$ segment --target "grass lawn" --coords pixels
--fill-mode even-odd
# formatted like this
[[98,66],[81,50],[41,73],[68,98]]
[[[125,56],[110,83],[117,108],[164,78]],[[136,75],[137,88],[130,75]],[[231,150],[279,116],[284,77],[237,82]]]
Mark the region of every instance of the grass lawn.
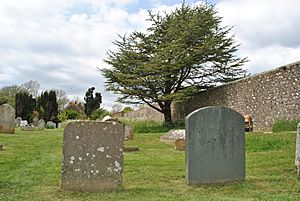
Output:
[[17,130],[15,135],[0,134],[0,143],[4,145],[5,150],[0,152],[0,201],[21,200],[39,201],[46,200],[52,201],[59,200],[73,201],[80,200],[135,200],[139,201],[150,200],[231,200],[300,200],[300,180],[296,175],[294,168],[295,142],[295,132],[284,132],[271,134],[255,133],[247,133],[246,138],[246,182],[223,185],[211,185],[198,187],[186,186],[185,181],[185,156],[184,152],[175,151],[172,146],[159,142],[159,136],[163,134],[136,134],[135,140],[125,144],[140,147],[140,152],[125,153],[123,189],[117,192],[109,193],[91,193],[63,192],[60,188],[62,140],[63,129],[57,130],[50,130],[29,132]]

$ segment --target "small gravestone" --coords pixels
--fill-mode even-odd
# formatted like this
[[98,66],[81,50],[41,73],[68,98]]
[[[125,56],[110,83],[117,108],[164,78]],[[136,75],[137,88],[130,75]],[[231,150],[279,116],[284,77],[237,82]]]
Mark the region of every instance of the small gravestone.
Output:
[[125,139],[133,140],[134,138],[134,131],[132,127],[131,126],[127,126],[126,124],[125,129]]
[[16,126],[20,126],[22,119],[21,117],[17,117],[15,120],[15,124]]
[[62,128],[62,123],[58,123],[57,126],[57,128]]
[[0,133],[13,134],[15,133],[15,111],[13,107],[8,104],[4,104],[0,105]]
[[186,157],[186,175],[188,185],[193,185],[241,181],[245,180],[245,138],[244,119],[241,114],[231,109],[224,107],[204,107],[193,112],[186,117],[186,138],[187,142]]
[[38,121],[39,121],[38,117],[34,117],[33,120],[32,124],[36,127],[38,126]]
[[54,129],[56,127],[55,123],[51,122],[53,121],[48,121],[46,124],[46,128],[49,129]]
[[62,176],[62,189],[67,190],[89,192],[99,192],[117,190],[122,184],[123,161],[124,149],[123,145],[124,139],[124,127],[122,124],[115,122],[78,121],[69,123],[64,130],[63,149]]
[[41,118],[38,122],[38,128],[39,130],[43,130],[45,127],[45,121],[42,119]]
[[28,126],[28,124],[27,120],[22,120],[20,124],[21,128],[22,127]]
[[297,170],[297,174],[300,175],[300,122],[297,127],[296,145],[295,163],[296,168]]
[[164,135],[160,137],[160,139],[161,142],[165,142],[170,144],[174,144],[177,139],[185,139],[185,130],[183,129],[174,129],[169,131]]
[[185,151],[186,149],[186,140],[184,139],[176,139],[174,143],[174,146],[175,150],[181,151]]

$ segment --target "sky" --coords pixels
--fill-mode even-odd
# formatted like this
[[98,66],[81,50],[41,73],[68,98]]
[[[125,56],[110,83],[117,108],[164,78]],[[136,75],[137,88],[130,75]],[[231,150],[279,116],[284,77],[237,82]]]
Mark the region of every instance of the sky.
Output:
[[[145,31],[149,24],[146,20],[148,16],[147,10],[157,11],[169,11],[180,5],[181,0],[55,0],[28,0],[24,1],[14,0],[0,0],[0,87],[14,85],[20,85],[31,80],[39,81],[42,90],[59,89],[64,90],[71,99],[77,97],[82,98],[89,87],[96,86],[96,91],[101,93],[103,98],[102,106],[109,108],[115,104],[117,96],[105,90],[105,79],[97,69],[110,67],[103,61],[107,56],[106,51],[115,49],[112,42],[118,38],[118,34],[123,35],[135,30]],[[234,26],[232,33],[235,37],[235,41],[240,45],[238,54],[242,57],[248,57],[249,62],[243,66],[252,74],[258,73],[300,60],[300,16],[299,12],[300,0],[262,0],[258,1],[248,0],[206,0],[216,5],[219,16],[223,17],[222,26]],[[185,0],[189,4],[197,3],[197,0]]]

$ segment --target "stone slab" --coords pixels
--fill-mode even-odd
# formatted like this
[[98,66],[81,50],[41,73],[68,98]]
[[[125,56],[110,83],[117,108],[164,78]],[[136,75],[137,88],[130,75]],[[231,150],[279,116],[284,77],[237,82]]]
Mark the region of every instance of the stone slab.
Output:
[[11,106],[8,104],[3,104],[1,105],[0,106],[0,133],[10,134],[14,134],[15,132],[15,109]]
[[186,138],[187,142],[186,161],[186,176],[187,184],[191,185],[195,185],[241,181],[245,180],[245,138],[244,119],[241,114],[229,108],[223,107],[204,107],[193,112],[186,117]]
[[168,131],[166,134],[160,137],[160,141],[165,142],[170,144],[174,144],[177,139],[185,139],[185,130],[183,129],[175,129]]
[[125,129],[125,139],[132,140],[134,139],[134,130],[131,126],[127,126],[126,124]]
[[78,121],[69,123],[64,130],[63,149],[62,176],[62,189],[66,190],[88,192],[100,192],[116,190],[121,187],[122,181],[124,147],[123,143],[124,141],[124,127],[122,124],[115,122]]

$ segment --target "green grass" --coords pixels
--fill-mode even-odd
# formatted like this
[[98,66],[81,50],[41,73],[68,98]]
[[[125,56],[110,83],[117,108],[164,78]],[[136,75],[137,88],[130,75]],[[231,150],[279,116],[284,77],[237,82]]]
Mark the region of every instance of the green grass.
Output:
[[297,126],[299,122],[300,124],[300,120],[292,120],[278,119],[280,120],[276,120],[273,124],[272,127],[272,131],[274,132],[291,131],[295,131],[297,130]]
[[295,140],[295,132],[284,132],[272,134],[254,133],[246,133],[246,181],[241,183],[235,183],[223,185],[211,185],[196,187],[185,185],[185,152],[174,151],[173,146],[159,142],[159,136],[163,133],[136,134],[134,141],[125,143],[129,146],[138,146],[141,151],[125,153],[124,166],[124,178],[122,190],[111,193],[89,193],[67,192],[61,191],[60,186],[61,167],[62,129],[50,130],[29,132],[17,130],[15,135],[0,134],[0,143],[4,145],[5,150],[0,152],[0,199],[5,201],[18,200],[42,201],[46,200],[53,201],[60,200],[67,201],[116,200],[147,200],[164,200],[168,201],[185,200],[226,200],[230,201],[235,200],[300,200],[300,180],[296,175],[294,168]]

